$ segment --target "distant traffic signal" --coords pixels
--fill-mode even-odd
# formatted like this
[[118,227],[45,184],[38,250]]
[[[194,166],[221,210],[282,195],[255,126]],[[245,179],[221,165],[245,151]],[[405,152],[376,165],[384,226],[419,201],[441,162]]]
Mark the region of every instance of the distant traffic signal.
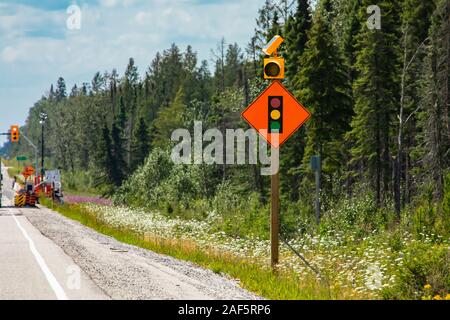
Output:
[[283,96],[269,96],[268,101],[269,105],[268,106],[269,115],[268,132],[271,133],[282,133],[283,129]]
[[269,58],[265,58],[264,61],[264,78],[269,80],[284,79],[285,75],[285,60],[282,58],[276,57],[273,57]]
[[19,126],[15,125],[14,125],[12,126],[11,127],[11,142],[18,142],[19,140]]

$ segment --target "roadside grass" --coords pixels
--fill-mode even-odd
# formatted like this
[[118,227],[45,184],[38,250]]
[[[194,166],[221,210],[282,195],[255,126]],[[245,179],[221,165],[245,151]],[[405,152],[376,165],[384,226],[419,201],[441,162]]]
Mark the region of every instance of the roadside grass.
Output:
[[216,251],[212,248],[206,250],[200,248],[192,241],[173,239],[169,240],[149,235],[140,234],[128,229],[114,227],[105,223],[78,205],[72,204],[56,205],[50,200],[43,198],[41,204],[58,212],[64,216],[76,221],[105,235],[110,236],[121,242],[150,250],[154,252],[171,256],[178,259],[191,262],[219,274],[223,274],[233,279],[237,279],[242,287],[266,299],[296,300],[311,299],[338,299],[349,298],[346,294],[338,289],[331,290],[326,283],[311,276],[300,280],[294,272],[284,271],[273,272],[269,267],[225,253]]
[[21,170],[19,168],[13,167],[8,167],[7,172],[8,170],[8,175],[11,177],[17,176],[21,175]]
[[19,182],[21,184],[25,184],[25,180],[21,173],[23,171],[18,168],[13,167],[9,167],[7,170],[9,177],[14,178],[12,177],[16,177],[18,183]]
[[7,167],[13,167],[18,168],[23,167],[19,164],[21,163],[15,159],[10,159],[10,160],[3,158],[2,159],[3,165],[5,165]]
[[23,184],[24,183],[24,179],[21,173],[22,173],[23,169],[27,164],[27,162],[23,162],[26,163],[23,165],[18,161],[14,159],[10,160],[7,160],[2,158],[3,165],[8,168],[7,171],[10,178],[12,178],[16,175],[18,182]]

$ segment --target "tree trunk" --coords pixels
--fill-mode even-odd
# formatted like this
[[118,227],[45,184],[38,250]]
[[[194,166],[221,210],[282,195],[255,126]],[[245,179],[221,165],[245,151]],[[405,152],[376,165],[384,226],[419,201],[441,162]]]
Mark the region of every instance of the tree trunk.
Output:
[[[376,203],[378,208],[381,207],[381,149],[380,128],[380,123],[379,119],[377,119],[377,125],[376,142],[377,148],[376,146],[377,151],[376,158],[376,187],[375,185],[376,193]],[[379,115],[376,117],[379,118]]]

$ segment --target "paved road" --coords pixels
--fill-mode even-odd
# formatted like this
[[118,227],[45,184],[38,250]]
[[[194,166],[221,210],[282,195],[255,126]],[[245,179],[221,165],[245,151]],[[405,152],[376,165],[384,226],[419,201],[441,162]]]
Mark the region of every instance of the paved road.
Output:
[[243,299],[260,299],[255,295],[241,288],[237,281],[199,267],[191,263],[179,260],[147,250],[125,244],[97,232],[44,207],[18,209],[11,206],[12,195],[11,182],[4,169],[4,205],[9,206],[0,210],[0,299],[134,299],[212,299],[216,300]]
[[25,209],[17,209],[12,206],[13,193],[11,189],[12,182],[8,177],[6,170],[2,165],[4,179],[3,184],[3,197],[2,202],[3,206],[0,210],[0,299],[37,299],[41,300],[56,299],[64,300],[69,299],[108,299],[107,295],[102,292],[94,283],[61,248],[40,233],[28,220],[23,213]]

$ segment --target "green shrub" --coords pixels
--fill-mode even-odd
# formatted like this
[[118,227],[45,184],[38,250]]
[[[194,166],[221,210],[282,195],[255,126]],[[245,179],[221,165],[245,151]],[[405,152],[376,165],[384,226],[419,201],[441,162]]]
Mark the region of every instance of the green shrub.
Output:
[[450,173],[449,171],[446,175],[445,180],[445,185],[443,198],[442,207],[442,218],[440,222],[440,226],[445,233],[446,236],[450,235]]
[[388,237],[388,241],[389,247],[391,247],[393,251],[399,252],[405,248],[404,238],[401,229],[397,228],[397,229],[392,231],[391,234],[387,233],[382,236],[384,236]]
[[154,149],[146,160],[144,165],[136,170],[134,174],[122,185],[113,197],[116,203],[121,204],[125,204],[154,209],[161,209],[170,214],[185,209],[189,209],[192,203],[201,197],[200,181],[201,177],[199,167],[192,165],[188,165],[174,164],[170,158],[169,152],[158,149]]
[[286,237],[291,237],[296,236],[303,235],[307,233],[313,233],[316,228],[316,223],[314,209],[312,205],[307,202],[301,200],[295,203],[288,203],[283,206],[281,212],[281,222],[283,235]]
[[70,193],[83,194],[96,194],[101,192],[96,184],[96,180],[92,172],[86,171],[77,171],[73,172],[69,171],[62,171],[62,181],[64,190]]
[[239,211],[241,204],[242,200],[238,194],[234,191],[230,182],[229,181],[225,181],[217,187],[217,190],[212,202],[213,202],[213,208],[219,213],[225,215],[233,215]]
[[377,208],[373,196],[369,195],[365,195],[360,197],[352,199],[343,199],[331,206],[329,210],[323,212],[321,220],[320,232],[325,234],[335,230],[339,230],[343,232],[347,232],[355,230],[359,232],[361,237],[371,233],[376,230],[380,230],[386,228],[390,219],[388,211]]
[[223,231],[227,234],[236,237],[254,236],[267,239],[269,235],[269,206],[262,204],[258,193],[254,192],[245,195],[240,195],[233,190],[235,190],[228,180],[218,186],[216,194],[213,199],[212,204],[213,209],[220,217],[217,227],[217,231]]
[[443,238],[448,238],[450,235],[450,173],[445,176],[445,181],[443,199],[441,203],[435,200],[434,195],[434,189],[431,185],[427,188],[425,194],[419,198],[415,199],[414,203],[404,211],[402,226],[409,228],[418,239],[425,237],[434,237],[438,241]]
[[[448,245],[429,244],[419,243],[415,243],[406,249],[402,265],[398,268],[396,276],[397,278],[395,286],[389,289],[383,290],[383,297],[387,299],[420,299],[425,296],[431,295],[432,296],[437,295],[446,296],[450,291],[450,250]],[[431,291],[424,286],[430,285]]]

